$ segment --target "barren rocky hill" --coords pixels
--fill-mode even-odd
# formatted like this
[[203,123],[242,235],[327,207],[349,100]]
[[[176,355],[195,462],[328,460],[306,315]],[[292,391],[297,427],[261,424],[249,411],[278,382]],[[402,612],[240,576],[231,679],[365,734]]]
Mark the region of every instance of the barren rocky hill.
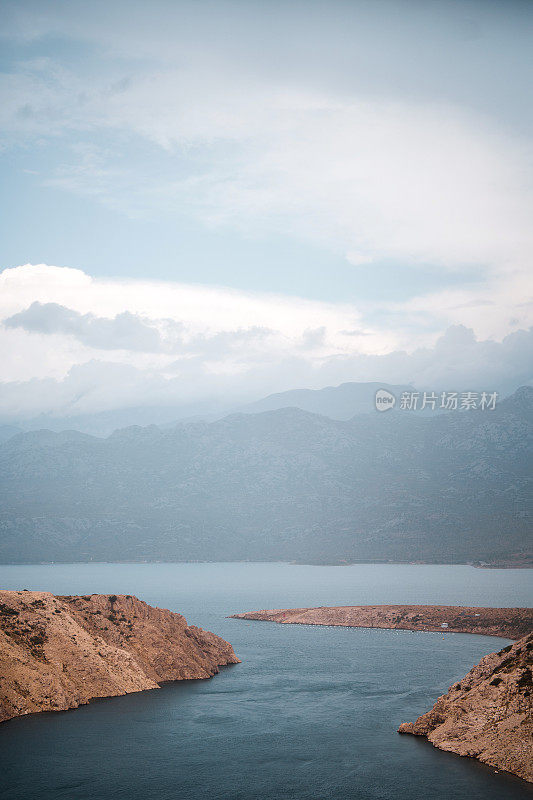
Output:
[[101,595],[57,597],[47,592],[25,591],[0,591],[0,721],[28,713],[74,708],[96,697],[103,697],[156,688],[164,681],[208,678],[218,673],[218,666],[239,663],[231,645],[213,633],[191,625],[180,614],[152,607],[132,596]]
[[511,772],[528,781],[533,782],[533,632],[497,653],[488,654],[459,682],[450,687],[448,693],[440,697],[430,711],[422,715],[413,723],[402,723],[399,733],[426,736],[431,743],[440,749],[475,758],[494,767]]

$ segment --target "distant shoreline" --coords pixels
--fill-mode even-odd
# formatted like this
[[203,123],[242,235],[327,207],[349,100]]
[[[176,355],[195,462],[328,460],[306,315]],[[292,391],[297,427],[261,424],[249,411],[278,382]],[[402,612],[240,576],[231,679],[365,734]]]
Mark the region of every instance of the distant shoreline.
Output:
[[467,566],[477,569],[533,569],[533,558],[525,557],[523,561],[512,562],[507,560],[488,562],[452,562],[430,561],[355,560],[347,561],[302,561],[275,559],[264,560],[258,559],[226,559],[222,560],[198,559],[175,560],[168,559],[88,560],[20,561],[0,561],[0,566],[45,566],[75,564],[85,565],[90,564],[96,565],[101,564],[225,564],[279,564],[297,566],[335,567],[346,567],[360,565],[403,566]]

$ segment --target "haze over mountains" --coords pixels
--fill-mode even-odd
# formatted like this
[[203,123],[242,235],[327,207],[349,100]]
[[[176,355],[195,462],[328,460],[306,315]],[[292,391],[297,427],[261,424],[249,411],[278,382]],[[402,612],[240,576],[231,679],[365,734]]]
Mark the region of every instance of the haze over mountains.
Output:
[[340,420],[347,420],[358,414],[373,412],[375,408],[374,401],[376,392],[380,389],[387,390],[399,398],[402,392],[414,390],[412,385],[401,385],[373,382],[348,382],[335,386],[328,386],[320,390],[298,389],[270,395],[256,402],[244,406],[239,410],[245,413],[257,413],[291,407],[295,407],[307,411]]
[[341,421],[296,408],[232,415],[213,422],[182,423],[166,430],[155,426],[126,428],[102,439],[76,432],[33,431],[14,436],[0,447],[0,496],[2,500],[0,555],[1,561],[142,560],[286,560],[333,563],[358,560],[488,561],[526,555],[531,531],[527,510],[531,484],[529,461],[532,434],[533,388],[523,387],[491,411],[472,411],[422,417],[415,413],[365,414]]
[[[248,413],[252,414],[292,407],[326,416],[332,419],[347,420],[356,415],[374,412],[375,408],[374,400],[377,389],[385,389],[393,393],[399,401],[402,392],[414,391],[412,384],[393,384],[381,382],[347,382],[336,386],[328,386],[321,389],[298,389],[272,394],[253,402],[244,404],[215,399],[162,406],[158,405],[120,408],[86,414],[64,415],[43,414],[0,426],[0,442],[5,441],[15,434],[25,431],[46,429],[55,431],[74,430],[96,436],[106,437],[118,429],[134,425],[145,426],[152,424],[169,428],[181,421],[214,421],[233,413]],[[433,413],[440,412],[437,407]]]
[[176,404],[164,406],[147,406],[124,408],[72,416],[44,414],[21,421],[17,424],[0,425],[0,442],[21,431],[46,429],[55,431],[74,430],[102,437],[108,436],[116,430],[133,425],[145,426],[151,424],[169,427],[181,421],[214,421],[234,412],[255,413],[293,407],[327,416],[333,419],[349,419],[357,414],[373,412],[375,392],[380,388],[388,389],[399,397],[402,391],[412,390],[413,386],[371,382],[349,382],[334,386],[329,386],[319,390],[299,389],[272,394],[257,401],[245,404],[213,399],[201,402]]
[[52,430],[58,432],[66,430],[73,430],[104,438],[118,429],[134,425],[144,426],[152,424],[163,425],[173,425],[183,419],[201,418],[214,419],[228,413],[230,409],[229,405],[214,401],[177,404],[166,406],[139,406],[118,408],[90,413],[69,415],[44,414],[19,420],[14,423],[0,425],[0,441],[5,441],[16,433],[32,430]]

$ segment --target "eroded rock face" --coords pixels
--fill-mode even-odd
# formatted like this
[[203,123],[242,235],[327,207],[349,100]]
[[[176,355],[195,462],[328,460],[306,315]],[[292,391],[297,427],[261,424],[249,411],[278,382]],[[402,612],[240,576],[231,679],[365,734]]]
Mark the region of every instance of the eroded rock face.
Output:
[[132,596],[126,595],[55,596],[47,592],[25,591],[0,591],[0,721],[37,711],[66,710],[88,702],[91,698],[111,696],[155,688],[165,681],[208,678],[218,673],[218,666],[239,663],[231,645],[211,632],[189,625],[180,614],[152,607]]
[[533,678],[532,674],[533,656],[533,632],[497,653],[488,654],[462,680],[451,687],[446,695],[441,696],[430,711],[422,715],[413,723],[403,723],[398,730],[402,733],[424,736],[436,747],[465,756],[474,757],[492,766],[515,774],[527,781],[533,782]]

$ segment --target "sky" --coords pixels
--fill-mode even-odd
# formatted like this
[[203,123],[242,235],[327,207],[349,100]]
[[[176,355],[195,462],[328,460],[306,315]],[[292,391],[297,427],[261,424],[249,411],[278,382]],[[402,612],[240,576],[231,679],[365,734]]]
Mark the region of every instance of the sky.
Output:
[[6,420],[46,413],[66,415],[148,404],[194,402],[216,397],[229,402],[248,401],[272,392],[358,380],[399,382],[444,389],[511,390],[532,380],[531,254],[532,250],[533,2],[406,0],[185,2],[0,0],[0,179],[2,190],[0,229],[0,418]]

